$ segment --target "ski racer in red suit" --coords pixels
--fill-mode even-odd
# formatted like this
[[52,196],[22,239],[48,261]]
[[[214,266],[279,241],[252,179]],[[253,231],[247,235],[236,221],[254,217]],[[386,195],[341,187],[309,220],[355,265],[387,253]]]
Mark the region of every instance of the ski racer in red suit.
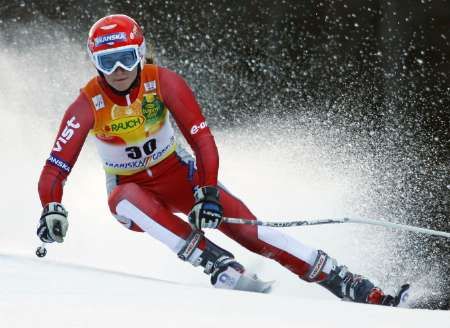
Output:
[[[227,251],[205,237],[202,228],[216,228],[251,251],[276,261],[306,281],[319,283],[338,297],[364,303],[395,305],[395,297],[386,295],[368,280],[347,270],[324,252],[305,245],[278,230],[266,227],[222,223],[222,216],[256,219],[244,203],[229,192],[217,181],[219,162],[215,141],[191,90],[182,77],[166,68],[145,64],[145,40],[140,26],[130,17],[123,15],[111,15],[98,20],[90,30],[87,45],[89,54],[98,72],[81,90],[80,94],[65,112],[53,148],[40,176],[38,189],[43,208],[37,233],[43,242],[63,242],[68,227],[67,212],[62,204],[63,185],[76,161],[88,134],[94,138],[107,176],[106,180],[110,211],[122,225],[134,231],[145,232],[165,244],[182,260],[204,268],[204,272],[211,276],[211,282],[215,287],[267,293],[271,285],[251,274]],[[195,154],[195,158],[177,145],[169,117],[173,118]],[[188,215],[189,223],[176,216],[175,211]]]

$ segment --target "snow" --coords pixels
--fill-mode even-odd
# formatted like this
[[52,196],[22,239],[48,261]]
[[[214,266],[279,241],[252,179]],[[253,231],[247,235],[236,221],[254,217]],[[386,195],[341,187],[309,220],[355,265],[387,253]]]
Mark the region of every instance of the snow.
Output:
[[302,327],[422,327],[426,325],[437,327],[449,327],[450,317],[448,312],[442,311],[418,310],[393,308],[356,304],[334,300],[308,299],[307,295],[299,296],[281,296],[222,290],[190,284],[181,284],[171,281],[84,266],[66,264],[44,259],[35,259],[25,256],[0,254],[1,269],[0,274],[1,289],[0,298],[0,327],[7,327],[137,327],[141,326],[160,327],[239,327],[243,326],[260,327]]

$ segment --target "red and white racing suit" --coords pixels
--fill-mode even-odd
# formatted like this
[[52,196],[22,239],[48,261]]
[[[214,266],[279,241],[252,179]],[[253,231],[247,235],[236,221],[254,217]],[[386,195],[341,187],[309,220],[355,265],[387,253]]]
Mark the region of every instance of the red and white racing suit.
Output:
[[[188,214],[194,204],[193,189],[197,186],[218,185],[217,177],[219,162],[216,144],[190,88],[180,76],[170,70],[154,65],[145,65],[141,71],[137,85],[124,96],[115,94],[101,77],[95,77],[82,89],[78,97],[65,112],[54,146],[42,172],[39,183],[39,195],[43,205],[52,202],[61,202],[64,182],[76,161],[88,134],[93,135],[107,175],[107,186],[110,210],[123,225],[132,230],[146,232],[166,245],[176,253],[182,249],[192,231],[191,226],[173,213],[178,212]],[[323,281],[331,271],[331,264],[320,257],[320,252],[273,228],[222,223],[218,229],[251,251],[275,260],[302,278],[308,281]],[[243,202],[219,185],[221,202],[225,216],[252,219],[256,219]],[[185,151],[176,144],[169,116],[173,118],[195,154],[195,160]],[[190,261],[194,262],[204,249],[207,242],[205,237],[199,243]]]

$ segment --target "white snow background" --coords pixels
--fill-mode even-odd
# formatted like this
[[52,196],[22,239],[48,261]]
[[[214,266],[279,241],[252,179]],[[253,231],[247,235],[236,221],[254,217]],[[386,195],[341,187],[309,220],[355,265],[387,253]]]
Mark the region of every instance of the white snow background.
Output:
[[[128,231],[114,220],[108,210],[103,171],[92,143],[88,141],[66,185],[63,202],[69,212],[70,225],[66,241],[60,245],[49,245],[47,258],[37,259],[33,253],[39,244],[35,232],[41,208],[37,192],[39,174],[51,148],[64,110],[76,96],[80,87],[95,73],[81,46],[72,44],[70,39],[55,28],[54,43],[58,48],[50,47],[36,39],[24,29],[17,32],[27,40],[27,48],[17,44],[0,44],[0,114],[3,119],[0,134],[2,180],[0,210],[0,327],[168,327],[229,327],[233,326],[282,327],[450,327],[450,312],[415,309],[398,309],[341,302],[319,286],[305,283],[276,263],[249,252],[216,231],[206,232],[210,238],[233,253],[239,261],[265,279],[277,281],[274,291],[268,295],[216,290],[209,286],[209,278],[198,269],[182,262],[165,247],[146,235]],[[279,123],[267,122],[255,130],[233,130],[211,127],[216,136],[221,158],[220,180],[262,219],[355,216],[370,214],[372,207],[367,201],[370,183],[365,174],[365,158],[341,154],[343,166],[330,165],[327,157],[332,145],[315,134],[300,127],[285,133]],[[431,270],[426,277],[408,276],[408,263],[392,260],[393,254],[386,244],[393,239],[393,230],[349,224],[285,229],[286,233],[325,251],[355,272],[367,275],[390,292],[402,282],[412,282],[414,287],[411,297],[419,297],[429,292],[428,287],[442,273]],[[392,263],[406,267],[401,277],[388,276]]]

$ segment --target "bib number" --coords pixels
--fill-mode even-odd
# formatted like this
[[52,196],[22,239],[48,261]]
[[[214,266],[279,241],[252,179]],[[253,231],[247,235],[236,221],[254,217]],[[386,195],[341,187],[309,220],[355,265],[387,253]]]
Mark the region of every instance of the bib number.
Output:
[[151,155],[156,149],[156,139],[151,139],[142,145],[142,148],[137,146],[126,147],[125,150],[126,151],[129,158],[133,159],[137,159],[142,158],[144,153],[147,156]]

